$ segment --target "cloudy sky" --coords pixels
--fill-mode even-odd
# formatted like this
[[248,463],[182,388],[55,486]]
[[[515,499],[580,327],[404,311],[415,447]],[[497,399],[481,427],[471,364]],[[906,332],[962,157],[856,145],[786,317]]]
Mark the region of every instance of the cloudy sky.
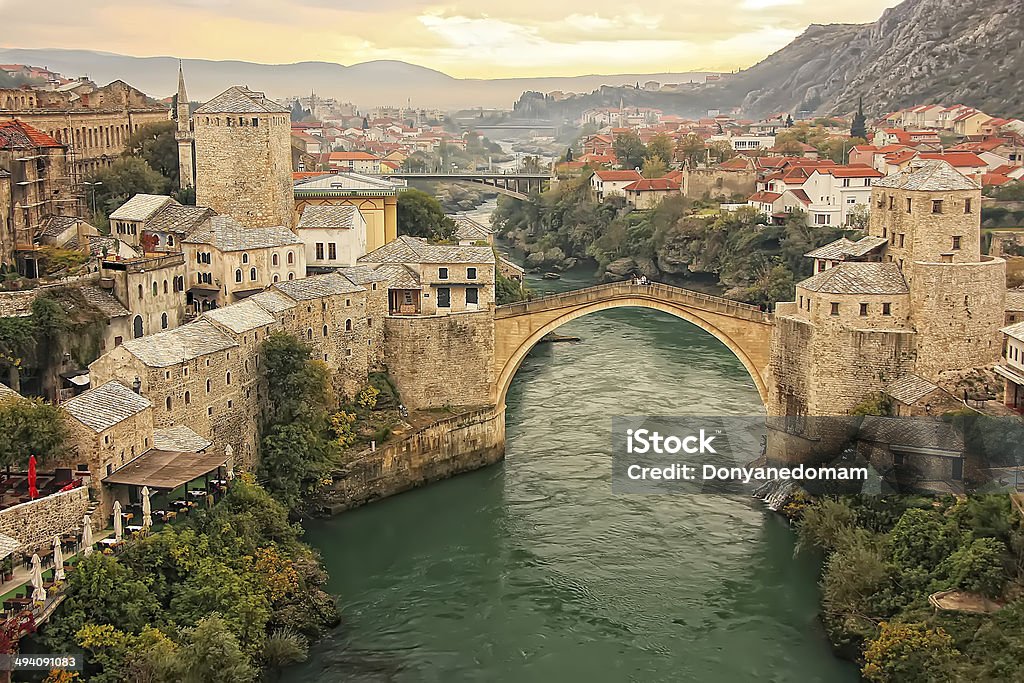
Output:
[[0,46],[85,48],[141,56],[166,55],[191,58],[232,59],[269,63],[320,60],[349,64],[378,59],[398,59],[434,68],[458,77],[502,77],[732,69],[746,67],[785,45],[812,23],[870,22],[900,0],[571,0],[189,0],[47,0],[43,12],[36,0],[0,0]]

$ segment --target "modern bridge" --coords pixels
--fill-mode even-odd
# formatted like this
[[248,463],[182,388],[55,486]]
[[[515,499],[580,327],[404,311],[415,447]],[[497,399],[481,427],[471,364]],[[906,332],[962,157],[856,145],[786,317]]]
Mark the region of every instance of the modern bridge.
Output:
[[486,186],[493,189],[502,194],[522,200],[527,200],[530,193],[544,191],[549,185],[552,179],[551,175],[546,173],[496,173],[492,172],[440,173],[409,173],[397,172],[386,175],[386,178],[443,182],[461,182]]
[[493,372],[496,404],[503,407],[507,391],[516,372],[526,355],[541,338],[569,321],[587,314],[618,307],[644,307],[665,312],[692,323],[714,336],[735,354],[751,376],[764,404],[768,404],[770,342],[773,323],[772,316],[761,311],[758,307],[711,295],[663,284],[636,285],[626,282],[600,285],[497,307],[495,311],[495,352]]

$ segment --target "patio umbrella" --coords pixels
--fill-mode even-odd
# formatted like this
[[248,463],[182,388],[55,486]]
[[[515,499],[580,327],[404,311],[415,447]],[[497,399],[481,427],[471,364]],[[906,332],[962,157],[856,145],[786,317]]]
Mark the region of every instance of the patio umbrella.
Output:
[[83,518],[83,527],[81,539],[81,551],[84,557],[90,555],[93,551],[93,543],[91,525],[91,520],[89,515],[85,515]]
[[38,497],[37,478],[37,460],[35,455],[30,455],[28,466],[28,487],[30,499],[34,499]]
[[123,524],[122,515],[122,509],[119,501],[115,501],[112,512],[113,512],[113,525],[115,542],[121,543],[123,533],[122,522]]
[[142,490],[142,513],[143,517],[142,524],[143,528],[149,528],[153,525],[150,495],[149,488],[144,486]]
[[59,535],[55,535],[53,540],[54,562],[54,581],[61,581],[65,580],[64,562],[62,551],[61,542]]
[[33,554],[31,562],[31,583],[33,590],[31,597],[35,601],[45,601],[46,597],[46,592],[43,583],[41,563],[38,554]]

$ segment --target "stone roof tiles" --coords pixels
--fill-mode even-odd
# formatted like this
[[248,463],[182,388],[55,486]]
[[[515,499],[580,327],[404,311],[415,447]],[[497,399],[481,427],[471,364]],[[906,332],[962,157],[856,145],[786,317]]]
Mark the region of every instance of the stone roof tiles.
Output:
[[492,237],[493,231],[470,217],[461,215],[450,216],[456,224],[455,239],[462,240],[487,241]]
[[1010,289],[1006,291],[1005,310],[1010,311],[1024,311],[1024,290],[1018,289]]
[[1018,322],[1018,323],[1002,328],[1000,331],[1006,335],[1018,341],[1024,341],[1024,322]]
[[974,190],[979,189],[978,185],[972,180],[963,175],[947,162],[939,160],[911,162],[907,169],[877,180],[873,183],[874,187],[890,188],[911,191],[951,191]]
[[341,274],[354,283],[358,285],[363,285],[375,282],[381,282],[387,280],[387,277],[379,270],[366,265],[358,265],[339,268],[338,270]]
[[150,401],[116,380],[112,380],[101,386],[85,392],[63,403],[62,408],[74,418],[96,433],[100,433],[152,406]]
[[436,263],[440,264],[453,263],[495,263],[493,249],[489,246],[470,246],[431,244],[424,239],[402,235],[389,243],[357,259],[357,263]]
[[218,308],[205,312],[202,317],[222,326],[235,333],[242,333],[275,323],[275,318],[257,302],[248,299],[241,302]]
[[804,257],[832,260],[844,260],[851,257],[860,257],[887,243],[887,238],[867,236],[854,242],[844,237],[806,253]]
[[53,238],[58,237],[68,230],[76,226],[77,223],[83,219],[71,216],[61,216],[51,215],[44,218],[39,233],[39,237],[44,237]]
[[304,208],[297,227],[299,229],[319,228],[338,229],[351,229],[356,227],[358,210],[353,206],[349,205],[311,205]]
[[208,207],[187,206],[174,203],[165,206],[146,221],[145,230],[176,233],[182,235],[190,235],[199,227],[202,222],[214,216],[215,212]]
[[257,304],[270,313],[275,313],[290,309],[295,307],[295,302],[291,299],[279,292],[268,289],[248,297],[245,301]]
[[406,183],[354,173],[336,173],[327,175],[319,174],[315,177],[299,179],[295,183],[294,190],[296,194],[332,192],[357,194],[364,192],[382,193],[389,194],[406,188]]
[[135,195],[125,203],[119,207],[108,217],[112,220],[133,221],[144,221],[148,220],[161,209],[174,201],[171,197],[163,195],[141,194]]
[[839,294],[864,294],[868,295],[905,294],[909,291],[899,267],[893,263],[861,262],[843,262],[801,282],[798,286],[808,291]]
[[355,284],[339,272],[276,283],[272,288],[277,290],[297,301],[308,300],[329,296],[361,292],[365,291],[364,287]]
[[389,289],[421,289],[421,284],[418,275],[406,266],[402,264],[385,264],[379,265],[375,271],[387,280]]
[[301,244],[301,240],[290,230],[284,226],[256,227],[245,227],[228,215],[214,215],[197,230],[183,241],[193,244],[209,244],[222,251],[243,251],[251,249],[271,248],[297,244]]
[[899,402],[909,405],[915,403],[928,394],[938,389],[937,385],[924,378],[911,372],[885,387],[885,393]]
[[154,440],[154,448],[158,450],[193,453],[205,450],[212,445],[211,441],[199,435],[186,425],[176,425],[154,430],[153,434]]
[[245,113],[288,113],[289,109],[269,99],[263,92],[251,90],[245,86],[232,86],[195,110],[194,114]]
[[104,314],[110,318],[125,316],[129,315],[130,311],[126,308],[110,293],[94,285],[85,285],[80,288],[83,298],[89,303],[94,306]]
[[166,367],[238,346],[235,342],[208,320],[201,319],[174,329],[123,342],[123,347],[149,367]]

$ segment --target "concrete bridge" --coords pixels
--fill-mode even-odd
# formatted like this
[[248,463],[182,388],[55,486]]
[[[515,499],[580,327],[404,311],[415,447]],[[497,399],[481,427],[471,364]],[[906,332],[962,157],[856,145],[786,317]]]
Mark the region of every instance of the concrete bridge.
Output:
[[768,404],[768,379],[772,317],[756,307],[724,298],[662,284],[636,285],[624,282],[600,285],[503,306],[495,308],[495,360],[494,371],[496,404],[503,408],[507,391],[516,372],[526,355],[541,338],[569,321],[587,314],[618,307],[645,307],[665,312],[692,323],[714,336],[735,354],[750,374],[764,404]]
[[441,182],[461,182],[486,186],[493,189],[502,194],[522,200],[526,200],[531,192],[540,192],[547,189],[552,179],[549,173],[498,173],[488,172],[466,173],[405,173],[399,172],[390,174],[384,177],[411,180],[419,180]]

